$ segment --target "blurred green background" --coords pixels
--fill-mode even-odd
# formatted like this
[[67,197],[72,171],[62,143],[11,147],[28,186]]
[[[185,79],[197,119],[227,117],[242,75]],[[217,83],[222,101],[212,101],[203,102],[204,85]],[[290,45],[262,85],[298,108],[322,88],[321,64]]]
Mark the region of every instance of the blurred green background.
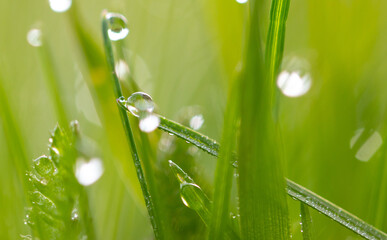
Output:
[[[379,0],[299,0],[291,2],[287,26],[283,71],[303,71],[308,77],[311,87],[304,95],[292,98],[280,93],[280,124],[286,163],[286,176],[383,230],[387,231],[386,193],[387,185],[387,149],[384,142],[386,138],[387,70],[386,64],[387,48],[387,2]],[[27,157],[31,160],[47,152],[48,133],[55,125],[57,120],[37,51],[25,39],[30,28],[40,28],[50,48],[70,119],[79,120],[84,138],[88,139],[91,154],[103,158],[105,172],[99,181],[87,188],[98,239],[152,239],[152,232],[138,187],[125,140],[121,135],[117,135],[113,143],[110,137],[108,146],[103,123],[109,124],[109,128],[119,132],[123,130],[117,116],[110,121],[101,120],[97,112],[100,106],[88,84],[96,73],[88,70],[87,62],[71,22],[72,14],[52,12],[48,1],[2,0],[0,4],[0,71],[2,75],[2,84],[25,146]],[[215,139],[220,140],[228,82],[240,60],[247,6],[230,0],[195,1],[191,0],[143,0],[81,1],[73,0],[77,7],[80,23],[102,53],[101,11],[105,9],[123,14],[127,18],[130,31],[125,43],[131,73],[142,90],[152,96],[157,105],[157,111],[176,121],[186,121],[185,108],[194,106],[204,116],[204,125],[199,131]],[[0,127],[0,239],[19,239],[21,234],[28,234],[28,227],[23,224],[25,201],[13,159],[10,155],[7,137]],[[195,180],[211,195],[215,159],[202,153],[187,154],[188,148],[177,141],[176,145],[183,153],[164,154],[158,149],[157,160],[174,156],[176,161],[183,161],[189,158]],[[312,210],[315,239],[359,239],[354,234]],[[289,198],[292,238],[300,239],[299,203]],[[262,32],[267,33],[270,1],[264,1],[262,5]],[[170,218],[172,227],[183,233],[187,223]],[[171,189],[178,188],[177,182],[167,181],[159,184],[169,184]],[[109,103],[116,111],[114,98],[106,98]],[[173,199],[184,208],[179,199]],[[112,87],[105,90],[112,92]]]

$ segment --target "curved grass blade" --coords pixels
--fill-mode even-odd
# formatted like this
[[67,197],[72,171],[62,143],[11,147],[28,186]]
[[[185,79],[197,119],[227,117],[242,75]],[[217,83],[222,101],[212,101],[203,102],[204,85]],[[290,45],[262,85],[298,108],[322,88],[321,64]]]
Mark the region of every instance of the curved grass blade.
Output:
[[[368,239],[387,239],[387,235],[383,232],[372,226],[366,223],[360,219],[331,203],[325,199],[290,180],[286,179],[286,190],[289,195],[299,201],[304,203],[309,206],[318,211],[347,228]],[[218,156],[220,145],[216,141],[189,128],[167,119],[167,118],[160,116],[161,119],[164,126],[159,126],[159,128],[169,133],[172,133],[194,145],[211,155]],[[192,139],[199,134],[199,135],[204,141]],[[120,107],[124,107],[121,103]]]
[[[173,161],[169,160],[169,165],[180,184],[180,191],[182,200],[185,205],[190,208],[197,212],[200,217],[206,226],[209,227],[211,219],[212,213],[211,214],[212,204],[210,200],[209,200],[207,196],[199,186],[194,182],[192,178],[177,165]],[[229,239],[239,239],[239,236],[233,231],[229,225],[222,234],[224,238],[224,232]]]
[[310,215],[309,210],[307,205],[301,202],[300,203],[300,207],[301,225],[301,229],[303,237],[304,240],[311,240],[312,238],[312,220]]
[[[137,176],[140,183],[143,194],[148,212],[155,236],[156,239],[163,239],[162,225],[158,215],[156,212],[155,205],[153,201],[148,188],[148,184],[152,183],[152,181],[147,182],[143,171],[137,150],[132,131],[130,125],[128,116],[125,110],[119,107],[118,109],[120,114],[121,119],[128,142],[131,150],[132,156],[136,170]],[[108,26],[107,11],[102,12],[102,31],[107,62],[111,73],[114,86],[114,93],[116,98],[119,99],[123,95],[119,81],[117,75],[115,71],[115,66],[112,45],[108,35]],[[148,177],[153,177],[151,172],[149,172]]]

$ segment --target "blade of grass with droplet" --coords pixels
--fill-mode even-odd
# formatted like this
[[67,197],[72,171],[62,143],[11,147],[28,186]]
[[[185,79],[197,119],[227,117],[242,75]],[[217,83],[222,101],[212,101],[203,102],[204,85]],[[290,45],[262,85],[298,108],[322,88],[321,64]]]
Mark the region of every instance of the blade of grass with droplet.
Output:
[[312,238],[312,220],[310,215],[309,210],[307,205],[301,202],[300,203],[300,209],[301,223],[302,235],[304,240],[311,240]]
[[51,52],[50,48],[44,38],[42,36],[42,42],[43,42],[42,46],[38,47],[38,53],[41,64],[45,77],[49,92],[53,101],[55,110],[58,118],[59,123],[63,126],[67,126],[68,120],[69,120],[67,116],[65,104],[63,98],[62,89],[60,86],[58,74],[56,72],[56,68],[54,65],[54,61]]
[[330,218],[335,221],[339,223],[350,230],[367,239],[387,239],[387,234],[381,231],[348,212],[325,199],[321,197],[307,189],[287,179],[287,192],[290,196],[314,209]]
[[134,167],[126,159],[130,156],[130,152],[126,150],[126,144],[124,140],[125,136],[120,127],[120,120],[116,113],[116,105],[110,101],[115,95],[110,91],[106,91],[106,89],[111,89],[113,86],[109,78],[110,74],[108,69],[101,49],[87,29],[78,12],[77,3],[73,2],[72,8],[66,13],[71,27],[73,29],[75,36],[86,62],[91,81],[85,81],[92,95],[95,106],[97,110],[97,113],[101,120],[107,141],[104,145],[109,146],[109,149],[105,149],[117,160],[123,175],[124,182],[130,191],[138,206],[145,212],[145,208],[143,205],[141,188],[134,173],[135,171]]
[[[305,204],[335,221],[343,226],[368,239],[377,239],[379,238],[383,239],[387,237],[387,235],[381,231],[350,213],[331,203],[327,200],[307,189],[299,185],[288,179],[286,179],[286,191],[288,195]],[[160,116],[161,119],[164,126],[159,126],[160,129],[170,133],[172,133],[179,137],[196,146],[202,150],[214,156],[218,156],[220,146],[216,141],[189,128],[167,119],[167,118]],[[197,135],[199,139],[194,139]]]
[[288,213],[285,190],[285,184],[278,147],[278,133],[274,121],[273,111],[275,91],[275,85],[269,81],[268,76],[265,72],[260,32],[260,12],[259,1],[252,0],[250,4],[250,19],[248,27],[248,34],[241,80],[240,91],[240,104],[241,118],[238,159],[239,173],[239,193],[242,237],[248,239],[289,239],[288,220]]
[[236,134],[239,104],[238,100],[239,98],[238,94],[239,94],[238,88],[239,84],[238,77],[236,77],[233,84],[230,88],[223,129],[222,144],[223,148],[220,148],[220,152],[215,174],[215,179],[214,202],[212,210],[212,216],[208,239],[223,239],[223,234],[228,224],[229,218],[229,213],[230,197],[232,185],[233,173],[235,169],[232,164],[235,160],[234,155]]
[[[154,232],[156,239],[163,239],[163,230],[161,222],[157,213],[153,199],[150,194],[149,188],[155,187],[156,185],[148,186],[155,181],[150,181],[146,182],[146,180],[141,164],[136,147],[133,134],[130,125],[128,116],[125,110],[120,107],[118,107],[119,112],[127,139],[131,150],[132,156],[136,170],[138,179],[140,183],[143,194],[150,219]],[[108,35],[108,20],[106,17],[107,12],[105,10],[102,15],[102,31],[107,62],[112,75],[113,84],[114,88],[114,92],[116,99],[122,97],[122,92],[120,84],[117,76],[115,72],[114,56],[113,55],[112,45]],[[153,177],[151,172],[149,172],[147,177],[149,178]],[[143,163],[146,164],[151,164],[149,163]]]
[[[160,123],[158,128],[164,131],[174,135],[190,143],[209,154],[214,156],[218,156],[219,144],[214,140],[204,135],[181,124],[166,118],[163,116],[156,114],[160,119]],[[130,112],[125,106],[123,101],[117,101],[120,107],[124,110]]]
[[95,235],[88,204],[88,196],[84,187],[79,184],[74,173],[73,168],[79,153],[75,147],[75,143],[78,139],[78,134],[73,131],[77,128],[72,128],[72,132],[64,131],[57,125],[50,137],[49,144],[49,156],[44,155],[34,160],[31,169],[27,174],[28,180],[27,188],[28,192],[27,198],[30,203],[25,222],[29,225],[33,231],[33,237],[41,239],[80,239],[84,238],[91,239],[95,239]]
[[[169,160],[169,165],[180,184],[180,191],[182,200],[186,206],[196,211],[204,223],[207,227],[210,225],[212,204],[208,197],[203,191],[186,172],[185,172],[176,164],[173,161]],[[222,234],[224,238],[224,233],[226,233],[228,238],[233,239],[239,239],[239,236],[233,230],[229,224],[228,226],[223,229],[225,230]]]

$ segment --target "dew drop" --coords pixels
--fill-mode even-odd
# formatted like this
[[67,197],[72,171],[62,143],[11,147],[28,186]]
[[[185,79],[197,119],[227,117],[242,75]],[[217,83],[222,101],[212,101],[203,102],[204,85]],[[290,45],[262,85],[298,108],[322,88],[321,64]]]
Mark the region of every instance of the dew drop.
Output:
[[93,158],[88,161],[87,161],[83,158],[78,158],[76,162],[76,164],[75,175],[78,181],[81,185],[88,186],[94,183],[102,176],[104,169],[103,170],[103,165],[101,159],[97,158]]
[[71,220],[73,221],[77,221],[79,218],[79,213],[77,208],[74,208],[71,213]]
[[51,160],[46,156],[42,156],[34,160],[34,167],[38,174],[39,174],[44,177],[51,175],[55,172],[55,168]]
[[180,184],[180,194],[183,204],[192,209],[197,211],[203,209],[203,207],[209,207],[209,201],[207,197],[203,191],[197,184],[193,183],[184,182]]
[[127,22],[126,18],[122,15],[117,13],[108,13],[106,14],[106,18],[108,21],[108,27],[109,27],[108,31],[108,35],[110,39],[110,40],[115,41],[121,40],[125,38],[129,33],[129,29],[127,27]]
[[238,168],[239,167],[238,162],[236,159],[232,164],[232,165],[234,168]]
[[285,96],[292,97],[299,97],[307,93],[309,90],[311,86],[311,78],[309,74],[307,74],[301,75],[301,73],[296,71],[292,72],[284,71],[279,74],[277,81],[277,85]]
[[191,197],[192,193],[192,191],[197,192],[202,192],[201,188],[197,185],[198,184],[183,182],[180,186],[180,193],[181,199],[184,205],[195,210],[196,208],[197,210],[197,204],[193,204],[197,201],[191,201],[187,200]]
[[42,44],[42,33],[40,29],[32,28],[27,34],[27,40],[30,45],[34,47],[40,47]]
[[71,6],[72,4],[72,0],[49,0],[50,8],[55,12],[64,12],[68,10]]
[[197,130],[201,128],[204,122],[204,119],[202,114],[200,114],[193,116],[190,120],[190,126],[193,130]]
[[[146,114],[141,114],[140,117],[139,127],[141,131],[146,132],[148,133],[153,131],[158,127],[160,123],[160,119],[157,115],[150,113],[144,113]],[[144,115],[146,116],[143,116]]]
[[128,109],[134,116],[139,117],[140,113],[143,112],[149,112],[149,113],[153,112],[154,108],[154,103],[150,95],[147,94],[143,92],[135,92],[128,98],[126,102],[126,106]]

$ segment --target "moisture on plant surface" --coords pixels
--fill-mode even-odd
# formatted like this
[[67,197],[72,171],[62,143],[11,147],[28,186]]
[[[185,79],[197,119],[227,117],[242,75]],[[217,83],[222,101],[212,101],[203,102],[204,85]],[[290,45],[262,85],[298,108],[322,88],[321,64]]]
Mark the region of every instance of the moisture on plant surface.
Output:
[[205,1],[143,0],[89,1],[69,0],[22,1],[1,0],[0,8],[0,119],[0,240],[53,240],[181,240],[262,240],[353,240],[358,239],[387,240],[387,71],[386,63],[387,16],[387,2],[380,0],[209,0]]

